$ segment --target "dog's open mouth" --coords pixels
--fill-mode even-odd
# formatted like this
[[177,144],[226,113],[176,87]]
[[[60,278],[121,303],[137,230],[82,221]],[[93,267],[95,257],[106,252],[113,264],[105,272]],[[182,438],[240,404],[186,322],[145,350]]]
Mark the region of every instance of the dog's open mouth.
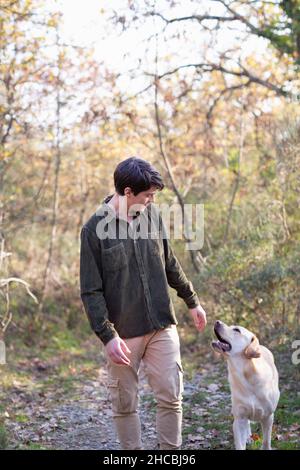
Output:
[[214,330],[216,337],[217,335],[218,341],[213,341],[212,343],[212,347],[216,350],[222,352],[229,352],[231,349],[232,348],[230,343],[221,336],[216,327],[215,326]]

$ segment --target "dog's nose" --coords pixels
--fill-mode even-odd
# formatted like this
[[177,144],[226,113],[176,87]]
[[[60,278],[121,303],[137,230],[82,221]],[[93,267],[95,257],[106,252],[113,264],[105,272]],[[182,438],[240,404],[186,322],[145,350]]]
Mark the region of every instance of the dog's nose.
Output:
[[215,322],[215,327],[217,327],[221,326],[221,324],[222,322],[218,320]]

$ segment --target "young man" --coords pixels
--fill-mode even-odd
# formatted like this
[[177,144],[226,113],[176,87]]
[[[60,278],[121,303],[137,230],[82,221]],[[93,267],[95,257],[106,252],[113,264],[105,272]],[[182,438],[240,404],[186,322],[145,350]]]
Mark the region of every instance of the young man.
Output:
[[160,174],[147,162],[139,158],[131,157],[120,163],[114,173],[115,193],[105,199],[101,207],[84,225],[81,232],[81,258],[80,267],[81,297],[92,328],[105,346],[107,360],[110,392],[114,420],[122,449],[142,449],[140,420],[137,413],[138,399],[138,370],[143,360],[149,382],[157,401],[157,416],[156,425],[160,449],[179,449],[181,445],[182,402],[182,371],[179,341],[174,310],[168,291],[168,285],[176,289],[178,296],[184,300],[193,318],[197,330],[203,331],[206,324],[206,315],[191,284],[187,279],[173,252],[158,211],[152,203],[156,192],[164,187]]

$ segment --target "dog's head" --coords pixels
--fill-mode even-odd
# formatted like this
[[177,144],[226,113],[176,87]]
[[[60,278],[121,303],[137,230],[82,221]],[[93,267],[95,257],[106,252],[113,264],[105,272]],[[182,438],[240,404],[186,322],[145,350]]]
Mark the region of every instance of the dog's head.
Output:
[[212,346],[215,351],[222,354],[226,357],[231,356],[242,355],[249,359],[260,357],[261,353],[260,352],[259,342],[256,336],[244,327],[238,326],[229,326],[219,320],[215,322],[214,329],[215,334],[219,341],[213,341]]

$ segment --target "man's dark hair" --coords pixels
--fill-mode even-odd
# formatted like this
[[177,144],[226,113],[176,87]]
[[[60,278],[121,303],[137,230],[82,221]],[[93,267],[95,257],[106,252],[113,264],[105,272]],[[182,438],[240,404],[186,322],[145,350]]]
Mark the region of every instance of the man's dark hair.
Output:
[[146,190],[153,186],[160,190],[164,189],[164,184],[161,176],[157,170],[148,162],[138,157],[131,157],[119,163],[114,172],[114,182],[117,193],[124,196],[124,189],[129,186],[135,195]]

